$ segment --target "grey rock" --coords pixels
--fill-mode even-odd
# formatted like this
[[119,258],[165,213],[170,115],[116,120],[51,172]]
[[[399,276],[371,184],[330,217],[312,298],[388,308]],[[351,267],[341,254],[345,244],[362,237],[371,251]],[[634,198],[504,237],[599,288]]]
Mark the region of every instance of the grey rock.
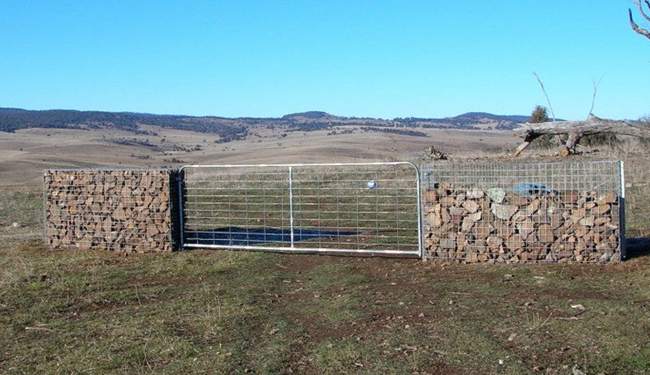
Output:
[[478,199],[483,198],[484,194],[483,190],[473,189],[466,192],[466,198],[469,199]]
[[443,249],[455,249],[456,245],[456,241],[452,239],[441,239],[440,242],[440,247]]
[[491,188],[487,190],[487,194],[490,199],[494,202],[498,204],[503,203],[506,194],[504,189],[498,188]]
[[514,214],[518,211],[518,207],[513,205],[493,204],[492,207],[492,212],[498,219],[505,220],[510,220]]

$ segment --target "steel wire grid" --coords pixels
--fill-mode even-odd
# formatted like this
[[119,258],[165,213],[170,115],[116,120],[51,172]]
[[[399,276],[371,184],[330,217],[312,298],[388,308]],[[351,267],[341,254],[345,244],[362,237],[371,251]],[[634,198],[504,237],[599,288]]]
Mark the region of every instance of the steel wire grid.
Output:
[[481,189],[496,188],[511,189],[518,184],[531,183],[538,183],[558,191],[572,191],[619,192],[621,188],[620,166],[621,161],[597,160],[595,161],[524,162],[495,161],[491,162],[478,161],[464,162],[437,162],[433,165],[428,165],[420,168],[423,178],[423,187],[429,187],[438,182],[446,181],[461,188],[477,188]]
[[282,251],[381,254],[412,256],[421,256],[421,231],[419,183],[418,169],[412,163],[390,163],[247,165],[183,166],[182,209],[181,216],[183,232],[182,242],[185,247],[202,247]]
[[[499,261],[531,261],[556,261],[560,259],[591,261],[605,253],[624,258],[624,184],[623,163],[618,161],[526,162],[436,162],[421,168],[423,191],[433,194],[430,199],[425,198],[425,208],[428,256],[448,260]],[[602,198],[611,192],[616,201],[609,204],[599,204]],[[480,213],[465,222],[465,217],[475,210]],[[500,210],[501,219],[495,216],[496,209]],[[471,200],[479,206],[465,202]],[[449,196],[445,198],[437,194]]]

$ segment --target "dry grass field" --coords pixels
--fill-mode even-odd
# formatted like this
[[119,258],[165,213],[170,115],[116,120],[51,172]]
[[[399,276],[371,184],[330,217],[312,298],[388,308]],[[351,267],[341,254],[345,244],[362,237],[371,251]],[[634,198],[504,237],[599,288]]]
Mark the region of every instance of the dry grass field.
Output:
[[[281,135],[286,132],[265,130],[259,133],[254,132],[244,141],[235,141],[227,143],[215,143],[215,137],[208,134],[143,126],[159,135],[140,135],[118,130],[30,129],[9,133],[0,132],[0,186],[15,184],[20,185],[38,185],[44,168],[75,168],[95,166],[123,166],[127,167],[180,165],[191,163],[216,164],[238,163],[325,162],[411,160],[419,158],[427,146],[431,145],[458,156],[478,156],[498,151],[515,144],[517,140],[508,132],[492,131],[486,132],[432,129],[422,129],[431,137],[416,137],[379,133],[358,132],[351,134],[327,135],[327,131],[289,132],[285,138]],[[147,142],[153,146],[117,144],[113,141],[125,139]],[[183,151],[197,146],[201,150]]]
[[[41,175],[43,168],[111,166],[168,166],[189,163],[231,163],[381,160],[417,160],[425,147],[431,144],[457,158],[501,156],[518,141],[506,132],[475,132],[428,130],[429,138],[367,133],[328,136],[325,132],[251,135],[246,141],[219,144],[205,134],[156,129],[158,136],[137,136],[117,131],[33,129],[0,135],[0,373],[353,373],[510,374],[533,373],[566,374],[579,371],[589,374],[648,373],[650,366],[650,259],[647,248],[639,248],[636,257],[620,265],[473,266],[439,265],[409,259],[361,258],[197,250],[160,255],[121,256],[106,252],[47,251],[38,240],[42,226]],[[592,158],[623,158],[626,162],[628,237],[650,236],[650,158],[646,151],[587,154]],[[113,139],[137,138],[157,146],[114,144]]]

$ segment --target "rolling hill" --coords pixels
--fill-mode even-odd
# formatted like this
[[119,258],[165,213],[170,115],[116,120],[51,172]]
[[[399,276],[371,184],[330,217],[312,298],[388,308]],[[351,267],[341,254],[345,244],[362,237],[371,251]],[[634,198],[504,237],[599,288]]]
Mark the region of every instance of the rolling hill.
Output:
[[514,129],[519,123],[527,121],[528,116],[495,115],[490,113],[472,112],[453,117],[443,118],[418,118],[414,117],[387,119],[364,117],[349,117],[333,115],[322,111],[312,111],[288,114],[278,118],[263,118],[245,117],[233,118],[209,116],[165,115],[144,113],[62,110],[29,110],[14,108],[0,108],[0,131],[9,132],[27,128],[118,129],[140,133],[147,132],[140,126],[148,125],[213,134],[218,135],[224,142],[245,138],[250,129],[262,127],[271,129],[279,127],[292,131],[305,131],[320,130],[334,127],[355,126],[397,128],[441,128],[464,129],[485,129],[486,125],[493,129]]

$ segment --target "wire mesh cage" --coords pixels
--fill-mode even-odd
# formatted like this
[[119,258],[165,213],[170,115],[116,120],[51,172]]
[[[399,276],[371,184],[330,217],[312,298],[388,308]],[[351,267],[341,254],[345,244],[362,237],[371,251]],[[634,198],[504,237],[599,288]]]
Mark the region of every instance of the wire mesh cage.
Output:
[[419,202],[419,178],[417,169],[411,163],[358,163],[354,164],[316,164],[225,166],[189,166],[184,168],[183,205],[183,243],[185,247],[206,247],[313,252],[341,252],[374,254],[421,255]]
[[425,208],[425,230],[427,255],[432,258],[463,262],[516,262],[615,261],[620,259],[622,250],[624,192],[622,182],[622,163],[615,161],[578,161],[574,162],[441,162],[422,168]]
[[44,214],[46,222],[44,236],[48,246],[52,248],[76,248],[84,250],[97,248],[124,252],[171,251],[170,236],[171,227],[170,200],[170,182],[169,171],[164,169],[80,170],[47,170],[44,174]]

